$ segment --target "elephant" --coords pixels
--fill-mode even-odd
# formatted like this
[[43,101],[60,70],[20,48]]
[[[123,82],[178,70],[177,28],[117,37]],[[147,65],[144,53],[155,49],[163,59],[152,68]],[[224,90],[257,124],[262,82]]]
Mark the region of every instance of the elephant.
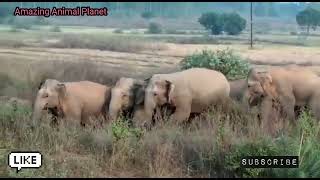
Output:
[[145,91],[144,108],[146,116],[144,123],[147,126],[151,126],[150,122],[154,109],[163,105],[169,105],[175,109],[173,113],[169,118],[169,121],[174,121],[180,123],[184,123],[189,117],[191,113],[200,113],[211,105],[217,105],[223,100],[229,98],[230,86],[225,76],[220,72],[204,68],[193,68],[168,74],[155,74],[149,79],[147,87]]
[[32,118],[35,121],[40,120],[44,112],[51,113],[54,117],[55,122],[59,118],[73,122],[79,123],[83,126],[87,125],[91,116],[102,117],[105,121],[107,118],[107,113],[106,108],[109,104],[110,100],[111,88],[105,85],[89,81],[67,82],[60,82],[55,79],[47,79],[40,83],[34,105],[34,108]]
[[246,79],[239,79],[237,80],[229,81],[230,87],[230,95],[231,99],[236,100],[234,101],[238,101],[240,102],[244,98],[247,86],[247,82]]
[[133,112],[133,109],[137,106],[141,104],[142,99],[144,96],[144,84],[143,80],[133,79],[134,78],[121,77],[116,83],[114,87],[112,87],[111,92],[111,98],[109,108],[109,114],[111,119],[114,120],[118,117],[120,113],[124,113],[124,116],[128,116],[131,117]]
[[[297,116],[297,110],[304,106],[309,106],[318,120],[320,117],[320,92],[317,90],[320,86],[320,79],[317,74],[305,68],[301,67],[291,66],[286,67],[274,67],[270,68],[263,72],[258,72],[255,68],[251,68],[248,74],[247,80],[248,92],[248,102],[251,107],[263,104],[263,102],[267,97],[275,103],[279,104],[281,111],[281,115],[282,115],[295,123],[294,119],[295,120]],[[261,118],[267,120],[270,112],[266,111],[271,107],[261,106]]]
[[[133,120],[134,125],[136,125],[137,121],[145,117],[144,108],[144,103],[145,89],[147,85],[146,81],[149,79],[144,80],[136,79],[125,77],[121,77],[116,83],[114,87],[112,87],[111,92],[111,97],[108,111],[111,120],[117,119],[121,113],[126,117]],[[164,116],[165,111],[164,107],[159,109],[161,114],[159,115]],[[153,115],[153,120],[155,119],[156,111]],[[132,117],[136,117],[135,119]]]

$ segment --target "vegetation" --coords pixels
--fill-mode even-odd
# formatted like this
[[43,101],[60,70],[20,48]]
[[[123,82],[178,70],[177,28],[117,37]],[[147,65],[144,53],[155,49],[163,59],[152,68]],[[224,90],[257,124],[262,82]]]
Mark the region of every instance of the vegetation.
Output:
[[244,59],[240,57],[242,56],[237,55],[230,49],[226,49],[222,50],[212,51],[208,50],[204,50],[200,53],[196,53],[189,56],[187,56],[182,60],[180,66],[181,64],[182,69],[187,69],[197,67],[206,68],[216,70],[221,72],[229,79],[235,79],[244,78],[248,74],[249,68],[249,62]]
[[[13,169],[4,167],[7,163],[1,164],[2,175],[8,177],[294,177],[320,177],[319,170],[320,159],[319,132],[319,125],[307,110],[302,114],[297,127],[290,130],[279,131],[277,137],[273,138],[261,131],[255,114],[243,113],[237,104],[228,103],[221,107],[212,107],[206,112],[197,117],[185,128],[165,124],[156,126],[152,131],[146,131],[130,128],[125,120],[121,119],[104,128],[94,129],[88,127],[84,129],[67,124],[57,129],[49,126],[49,119],[44,119],[34,127],[30,119],[31,108],[19,105],[15,108],[11,105],[0,103],[0,124],[3,129],[1,134],[1,147],[3,155],[1,161],[5,162],[8,153],[13,150],[36,150],[42,153],[44,163],[40,169],[23,169],[18,173]],[[248,155],[256,156],[289,155],[300,155],[300,168],[296,169],[244,169],[240,167],[240,159]]]
[[143,12],[141,15],[142,18],[146,19],[150,19],[155,17],[155,15],[151,12]]
[[121,36],[117,37],[109,36],[100,37],[96,36],[84,35],[69,34],[65,34],[60,37],[58,42],[48,45],[46,45],[50,47],[63,48],[75,48],[94,49],[114,51],[123,52],[136,52],[144,50],[147,48],[156,48],[158,49],[165,48],[160,45],[153,46],[149,46],[150,42],[146,40],[142,40],[138,38],[127,36]]
[[152,23],[149,24],[148,31],[146,32],[153,34],[160,34],[162,31],[161,25],[157,23],[152,22]]
[[224,14],[223,21],[224,19],[224,24],[223,28],[225,32],[226,32],[230,35],[237,35],[245,29],[246,25],[246,20],[239,15],[240,14],[234,13],[230,13],[228,14]]
[[223,29],[223,19],[222,19],[220,14],[213,12],[210,13],[206,13],[201,15],[201,16],[198,20],[198,22],[206,28],[206,29],[211,31],[211,34],[216,35],[222,34],[221,33]]
[[55,25],[54,27],[53,25],[50,29],[51,32],[61,32],[61,28],[59,26]]
[[219,14],[221,13],[210,12],[212,13],[208,13],[202,14],[202,15],[198,20],[200,24],[204,26],[206,29],[211,31],[211,34],[218,35],[222,33],[222,30],[226,32],[230,35],[238,35],[241,31],[245,29],[246,25],[246,20],[236,13],[227,13]]
[[306,27],[307,34],[309,34],[310,28],[313,28],[311,29],[316,30],[317,26],[320,26],[320,11],[317,10],[312,8],[308,8],[300,12],[296,15],[296,21],[301,28]]

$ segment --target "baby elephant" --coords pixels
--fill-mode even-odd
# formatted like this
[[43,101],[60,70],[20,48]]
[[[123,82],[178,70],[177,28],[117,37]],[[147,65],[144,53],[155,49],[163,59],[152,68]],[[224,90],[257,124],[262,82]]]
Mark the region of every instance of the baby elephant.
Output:
[[56,80],[52,79],[47,79],[46,81],[40,84],[38,93],[35,101],[33,115],[33,120],[39,120],[45,110],[49,111],[55,116],[69,120],[79,122],[85,127],[90,116],[102,116],[105,120],[106,116],[106,108],[105,106],[109,104],[110,94],[110,88],[107,86],[93,82],[88,81],[70,82],[60,82]]

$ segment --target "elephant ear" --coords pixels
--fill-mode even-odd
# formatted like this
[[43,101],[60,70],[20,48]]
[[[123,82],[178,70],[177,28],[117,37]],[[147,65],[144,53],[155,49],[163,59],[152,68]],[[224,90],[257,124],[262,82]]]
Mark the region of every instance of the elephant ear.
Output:
[[132,88],[132,92],[134,95],[134,104],[136,105],[140,105],[144,103],[145,92],[145,88],[144,84],[138,83],[134,83],[133,87]]
[[247,80],[249,84],[250,82],[259,80],[259,77],[257,72],[255,68],[251,68],[248,73]]
[[45,82],[46,80],[45,79],[41,81],[38,86],[38,90],[40,90]]
[[60,97],[64,98],[66,95],[66,88],[65,84],[61,83],[58,83],[55,88],[57,91]]
[[170,103],[172,102],[173,93],[175,88],[175,85],[171,82],[167,80],[165,80],[166,86],[166,92],[167,92],[166,94],[167,102]]

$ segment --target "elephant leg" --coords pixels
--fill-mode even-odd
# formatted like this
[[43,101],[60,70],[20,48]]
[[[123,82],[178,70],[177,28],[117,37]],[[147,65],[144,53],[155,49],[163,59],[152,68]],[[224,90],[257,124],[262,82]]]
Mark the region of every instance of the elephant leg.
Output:
[[274,135],[276,131],[275,126],[277,121],[279,117],[277,117],[276,110],[273,106],[273,101],[270,99],[265,99],[261,102],[260,111],[260,125],[261,125],[263,130],[265,130],[272,135]]
[[309,104],[311,111],[315,117],[319,122],[320,118],[320,95],[316,95],[318,96],[313,96],[312,99],[311,99]]
[[279,97],[280,103],[280,104],[282,107],[285,114],[289,120],[289,121],[294,123],[295,126],[296,123],[295,119],[295,115],[296,115],[294,110],[295,108],[295,97],[292,95],[284,95]]
[[170,122],[178,122],[180,124],[185,123],[188,119],[190,115],[191,111],[191,104],[186,105],[186,103],[184,106],[176,107],[176,109],[174,113],[170,116]]

